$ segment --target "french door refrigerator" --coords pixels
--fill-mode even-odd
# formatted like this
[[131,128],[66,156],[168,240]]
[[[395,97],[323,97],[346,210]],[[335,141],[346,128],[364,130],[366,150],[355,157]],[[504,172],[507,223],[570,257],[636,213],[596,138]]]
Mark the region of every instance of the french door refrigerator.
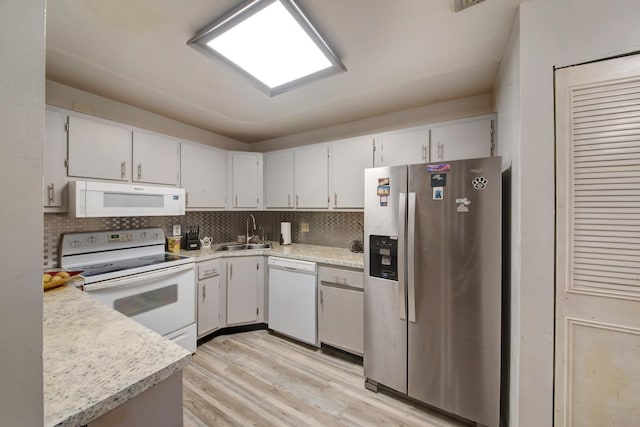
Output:
[[437,408],[483,425],[498,426],[500,418],[501,316],[501,169],[499,157],[365,169],[365,214],[364,362],[365,386],[374,391],[381,385]]

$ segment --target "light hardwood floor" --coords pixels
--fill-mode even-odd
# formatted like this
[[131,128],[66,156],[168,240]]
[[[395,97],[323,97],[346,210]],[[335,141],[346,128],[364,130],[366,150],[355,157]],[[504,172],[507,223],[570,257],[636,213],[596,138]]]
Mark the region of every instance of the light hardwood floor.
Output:
[[184,427],[243,425],[269,426],[435,426],[448,427],[462,424],[410,402],[384,393],[374,393],[365,389],[362,365],[357,360],[328,351],[324,351],[296,343],[264,330],[217,337],[200,346],[189,365],[185,368],[183,376],[184,400]]

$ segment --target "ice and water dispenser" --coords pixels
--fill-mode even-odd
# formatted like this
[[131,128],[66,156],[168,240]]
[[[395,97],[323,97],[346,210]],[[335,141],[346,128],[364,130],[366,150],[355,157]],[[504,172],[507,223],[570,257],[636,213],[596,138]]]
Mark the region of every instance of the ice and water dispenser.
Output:
[[397,236],[392,236],[370,235],[369,253],[370,266],[369,277],[375,277],[397,281],[398,279],[398,272],[397,268],[398,258],[397,249],[398,243]]

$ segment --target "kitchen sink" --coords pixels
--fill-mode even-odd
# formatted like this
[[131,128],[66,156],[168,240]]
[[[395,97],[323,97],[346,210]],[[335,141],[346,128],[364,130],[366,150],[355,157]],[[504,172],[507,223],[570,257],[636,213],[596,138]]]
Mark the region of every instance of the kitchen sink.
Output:
[[243,244],[239,244],[233,243],[235,244],[224,244],[218,247],[215,251],[231,251],[240,250],[261,249],[269,249],[272,247],[271,243],[257,243]]

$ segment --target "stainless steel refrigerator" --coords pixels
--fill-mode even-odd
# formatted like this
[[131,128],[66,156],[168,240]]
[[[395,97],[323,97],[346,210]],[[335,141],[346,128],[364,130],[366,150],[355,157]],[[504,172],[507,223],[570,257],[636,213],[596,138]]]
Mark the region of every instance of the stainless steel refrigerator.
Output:
[[365,169],[365,207],[364,370],[366,387],[375,391],[382,385],[432,406],[483,425],[498,426],[500,417],[501,313],[501,169],[499,157]]

